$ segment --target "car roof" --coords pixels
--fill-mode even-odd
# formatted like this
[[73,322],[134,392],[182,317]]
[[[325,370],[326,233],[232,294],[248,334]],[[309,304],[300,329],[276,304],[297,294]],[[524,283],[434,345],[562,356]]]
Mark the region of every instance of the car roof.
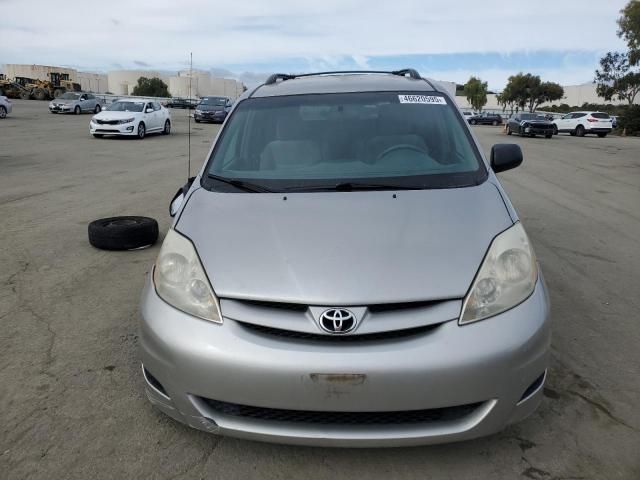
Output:
[[412,78],[390,73],[332,73],[295,77],[263,84],[256,88],[249,96],[254,97],[268,97],[292,95],[361,92],[398,91],[407,91],[444,92],[443,88],[438,87],[435,82],[422,78]]

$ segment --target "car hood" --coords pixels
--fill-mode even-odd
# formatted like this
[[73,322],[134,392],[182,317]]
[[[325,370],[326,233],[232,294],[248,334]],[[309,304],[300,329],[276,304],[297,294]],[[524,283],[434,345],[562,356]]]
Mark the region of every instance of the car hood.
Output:
[[220,297],[322,305],[361,305],[434,300],[464,297],[494,236],[513,224],[496,186],[488,181],[480,186],[454,189],[399,191],[395,199],[392,191],[295,193],[285,195],[264,193],[216,193],[200,188],[192,194],[175,228],[193,241],[216,294]]
[[67,105],[79,102],[79,99],[61,99],[57,98],[52,101],[52,103]]
[[94,116],[93,118],[101,120],[117,120],[129,118],[134,117],[142,112],[110,111],[104,110]]
[[198,110],[205,111],[220,111],[224,110],[224,106],[210,105],[200,105],[196,107]]

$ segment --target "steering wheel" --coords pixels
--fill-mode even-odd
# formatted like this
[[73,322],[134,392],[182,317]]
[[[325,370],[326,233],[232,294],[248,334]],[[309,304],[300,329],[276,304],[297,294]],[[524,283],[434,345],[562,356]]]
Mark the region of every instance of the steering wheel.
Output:
[[376,162],[382,158],[398,150],[409,150],[427,155],[429,153],[423,149],[411,144],[398,144],[388,148],[379,154],[376,159]]

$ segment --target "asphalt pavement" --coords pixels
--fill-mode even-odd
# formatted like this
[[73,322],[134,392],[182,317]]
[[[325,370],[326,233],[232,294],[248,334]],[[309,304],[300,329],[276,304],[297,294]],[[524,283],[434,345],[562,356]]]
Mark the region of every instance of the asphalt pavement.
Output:
[[[164,478],[275,479],[516,479],[640,479],[640,138],[555,136],[551,139],[507,137],[498,126],[472,128],[487,152],[494,143],[517,142],[526,156],[521,168],[499,174],[533,242],[550,291],[553,326],[552,361],[542,405],[533,416],[490,437],[455,444],[397,449],[342,449],[295,447],[222,438],[187,428],[156,411],[145,398],[137,353],[138,302],[144,279],[160,247],[128,252],[107,252],[94,249],[87,242],[87,223],[96,218],[118,215],[144,215],[158,218],[162,238],[169,226],[168,202],[187,177],[187,110],[173,110],[174,126],[171,136],[150,136],[144,140],[116,138],[94,139],[88,133],[89,115],[50,115],[44,101],[14,101],[14,112],[0,124],[0,477],[10,479]],[[192,174],[201,166],[219,125],[191,123]]]

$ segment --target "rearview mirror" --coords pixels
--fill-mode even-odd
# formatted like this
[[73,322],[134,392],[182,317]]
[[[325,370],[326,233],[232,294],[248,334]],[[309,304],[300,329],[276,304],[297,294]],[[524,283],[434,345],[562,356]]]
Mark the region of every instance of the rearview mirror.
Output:
[[523,161],[523,155],[520,146],[516,144],[495,144],[491,150],[490,161],[491,167],[495,173],[496,173],[512,169],[518,167]]
[[180,209],[180,208],[186,197],[186,195],[196,177],[190,177],[185,185],[180,188],[176,193],[172,199],[170,203],[169,212],[171,217],[174,217]]
[[147,109],[146,107],[145,113],[151,113],[153,112],[153,108],[152,107],[148,107]]

